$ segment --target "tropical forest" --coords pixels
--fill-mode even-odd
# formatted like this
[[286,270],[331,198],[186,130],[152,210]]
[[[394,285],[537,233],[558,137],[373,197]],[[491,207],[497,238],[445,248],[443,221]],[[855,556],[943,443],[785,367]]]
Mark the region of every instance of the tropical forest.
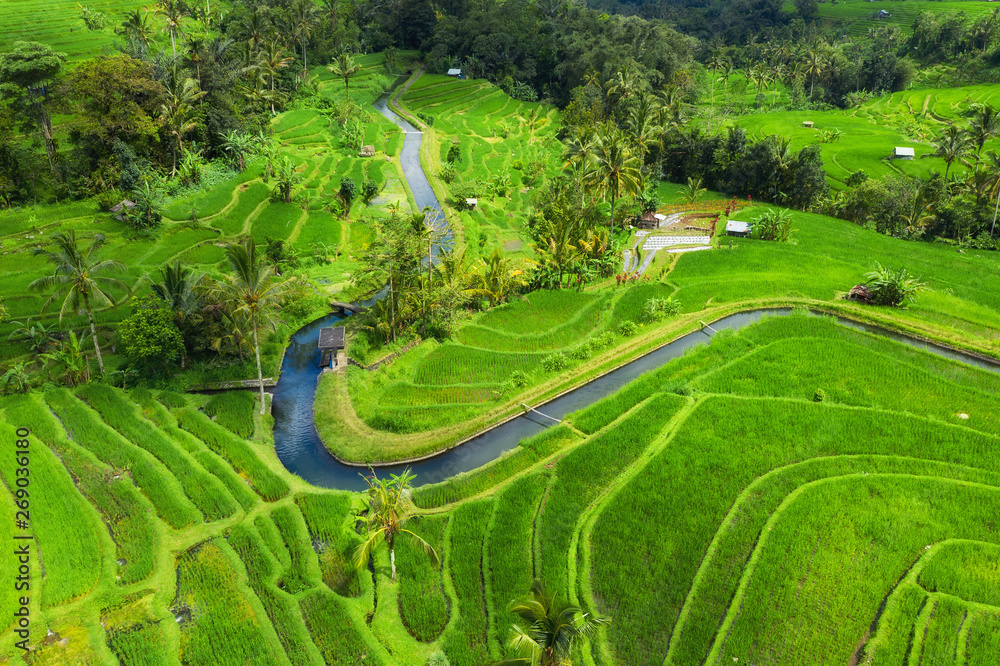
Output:
[[27,666],[509,666],[1000,665],[1000,4],[972,0],[0,0],[0,664]]

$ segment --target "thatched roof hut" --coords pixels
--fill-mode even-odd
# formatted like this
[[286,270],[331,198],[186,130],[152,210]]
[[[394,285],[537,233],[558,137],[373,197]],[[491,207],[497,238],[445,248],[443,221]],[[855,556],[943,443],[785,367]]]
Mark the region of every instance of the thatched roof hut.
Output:
[[660,220],[655,216],[654,212],[650,211],[645,213],[640,220],[638,224],[639,227],[645,229],[653,229],[658,228]]
[[359,153],[359,157],[375,157],[375,147],[372,145],[364,145],[361,149]]
[[124,199],[119,203],[111,207],[110,212],[115,213],[115,217],[120,221],[124,221],[124,215],[127,211],[137,207],[136,203],[128,199]]

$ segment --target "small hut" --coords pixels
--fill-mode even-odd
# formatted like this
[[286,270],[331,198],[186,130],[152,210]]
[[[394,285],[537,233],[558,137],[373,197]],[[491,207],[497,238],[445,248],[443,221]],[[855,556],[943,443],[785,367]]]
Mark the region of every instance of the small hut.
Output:
[[461,69],[457,68],[452,68],[447,71],[447,76],[452,77],[459,79],[464,78]]
[[894,159],[913,160],[915,156],[915,152],[913,148],[905,147],[895,147],[893,157]]
[[374,145],[363,145],[359,153],[359,157],[374,157],[376,152]]
[[127,212],[128,211],[136,207],[137,204],[131,200],[125,199],[111,208],[110,211],[115,214],[116,219],[120,221],[124,221],[124,217]]
[[748,223],[734,220],[729,220],[726,225],[726,232],[728,236],[745,237],[749,237],[752,232],[752,227]]
[[321,355],[321,359],[320,363],[321,367],[328,365],[331,369],[335,368],[337,352],[345,348],[345,339],[346,331],[345,327],[328,327],[320,329],[318,345]]
[[803,121],[801,125],[805,128],[813,128],[815,122],[811,121]]
[[465,198],[465,206],[467,210],[475,210],[477,206],[478,202],[478,198]]
[[651,211],[644,214],[640,220],[637,226],[642,229],[657,229],[660,221],[654,213]]

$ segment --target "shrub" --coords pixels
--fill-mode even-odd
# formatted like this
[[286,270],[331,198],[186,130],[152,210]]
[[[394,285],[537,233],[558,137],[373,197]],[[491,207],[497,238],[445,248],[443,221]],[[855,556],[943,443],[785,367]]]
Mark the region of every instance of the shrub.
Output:
[[547,372],[560,371],[565,369],[569,366],[569,361],[566,355],[560,352],[558,352],[543,358],[541,362],[542,366]]
[[361,199],[366,206],[370,205],[373,200],[377,197],[381,189],[377,183],[371,180],[365,180],[361,189]]
[[754,220],[753,229],[753,236],[759,239],[769,241],[777,241],[782,242],[787,241],[790,234],[793,230],[791,227],[792,221],[791,215],[786,209],[779,210],[773,209],[767,211],[763,214]]
[[668,317],[679,313],[681,309],[681,303],[671,296],[666,298],[649,298],[645,303],[642,314],[643,320],[652,323],[662,321]]
[[853,287],[846,298],[874,305],[897,307],[907,300],[913,301],[917,292],[926,290],[926,284],[907,272],[905,268],[894,270],[876,263],[875,269],[865,275],[865,283]]
[[586,341],[572,348],[568,353],[569,357],[578,360],[584,360],[590,357],[592,350],[592,344],[590,341]]
[[428,126],[433,126],[433,117],[428,114],[418,112],[416,116]]
[[440,651],[436,651],[429,656],[425,666],[450,666],[450,661],[444,653]]
[[530,383],[530,377],[526,372],[519,370],[515,370],[511,375],[510,380],[509,380],[514,387],[519,388],[526,388]]
[[591,339],[593,348],[604,348],[609,347],[615,344],[615,335],[612,331],[607,331]]
[[618,330],[620,334],[626,337],[630,337],[636,334],[638,330],[638,326],[635,322],[631,321],[623,321],[618,325]]
[[853,187],[862,183],[868,180],[868,175],[861,169],[860,169],[850,175],[845,181],[846,185]]
[[824,390],[818,387],[814,393],[812,400],[817,403],[822,402],[826,399],[826,394]]
[[453,164],[461,161],[460,148],[458,144],[453,144],[450,147],[446,157],[447,164]]

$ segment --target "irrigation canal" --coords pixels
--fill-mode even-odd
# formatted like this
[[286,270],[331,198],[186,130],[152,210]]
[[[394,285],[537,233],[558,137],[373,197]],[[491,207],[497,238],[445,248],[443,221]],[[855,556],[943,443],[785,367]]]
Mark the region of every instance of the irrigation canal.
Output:
[[[362,490],[367,486],[360,474],[365,469],[342,464],[331,456],[320,440],[313,422],[313,406],[320,368],[320,355],[317,345],[320,328],[333,325],[344,317],[332,314],[300,329],[291,339],[283,361],[279,380],[273,391],[274,441],[277,455],[286,468],[316,486],[349,490]],[[398,473],[407,467],[416,474],[415,485],[440,482],[456,474],[478,468],[518,445],[520,441],[551,426],[552,422],[536,414],[527,413],[493,428],[442,454],[412,464],[378,467],[379,474]],[[645,372],[655,369],[711,338],[705,331],[696,331],[681,337],[647,354],[538,407],[546,415],[559,419],[615,392]],[[375,108],[406,131],[401,157],[402,168],[418,208],[430,207],[440,213],[440,206],[420,165],[419,153],[422,136],[417,129],[391,111],[387,105],[391,90],[375,102]],[[1000,373],[1000,366],[980,359],[876,327],[838,318],[839,323],[861,331],[878,334],[941,356]],[[754,323],[766,315],[789,315],[791,309],[767,309],[738,313],[710,323],[713,330],[739,329]],[[451,233],[446,233],[441,248],[451,243]],[[443,215],[438,214],[437,223],[446,225]],[[403,76],[392,90],[403,81]]]

